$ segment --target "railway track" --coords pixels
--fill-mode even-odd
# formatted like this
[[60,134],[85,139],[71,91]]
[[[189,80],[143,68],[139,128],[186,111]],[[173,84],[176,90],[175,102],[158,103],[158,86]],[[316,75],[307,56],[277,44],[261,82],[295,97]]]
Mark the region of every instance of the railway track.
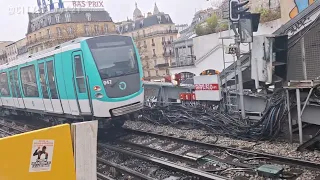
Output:
[[4,136],[2,137],[9,136],[26,132],[36,129],[37,129],[36,127],[29,125],[21,123],[5,118],[0,118],[0,134],[1,134]]
[[[281,156],[264,153],[255,152],[246,150],[220,146],[218,145],[206,143],[171,136],[167,136],[160,134],[138,130],[128,129],[125,128],[126,134],[115,142],[112,147],[117,148],[131,149],[131,151],[139,151],[145,154],[160,158],[164,158],[169,161],[174,162],[180,161],[183,162],[185,167],[189,167],[214,174],[227,178],[236,178],[254,177],[257,179],[261,178],[262,179],[267,176],[273,176],[283,178],[295,179],[302,176],[304,172],[308,171],[317,177],[320,173],[320,164],[313,162]],[[268,168],[276,168],[279,172],[274,174],[265,172]],[[113,149],[116,151],[120,149]]]
[[[215,179],[219,180],[232,179],[265,179],[273,174],[262,174],[261,168],[265,165],[272,165],[272,167],[280,167],[281,173],[272,175],[279,178],[294,179],[306,179],[302,176],[306,171],[316,177],[320,172],[320,164],[308,161],[286,157],[221,146],[177,137],[164,135],[160,132],[156,133],[125,128],[121,135],[117,135],[117,140],[110,142],[98,143],[97,166],[97,179],[117,180],[126,179],[136,180],[141,179],[152,180],[159,179],[163,180],[186,179]],[[1,118],[0,121],[0,134],[7,136],[27,132],[38,128],[34,126],[13,120]],[[311,180],[317,178],[307,178]]]
[[[194,168],[186,166],[176,163],[169,161],[163,156],[158,156],[152,155],[152,151],[147,152],[142,150],[133,149],[130,145],[128,146],[116,144],[106,144],[100,143],[98,146],[99,151],[98,156],[98,163],[105,163],[105,165],[113,168],[117,171],[111,174],[117,179],[127,179],[129,176],[134,179],[154,180],[159,179],[167,179],[165,180],[174,179],[191,179],[189,180],[198,179],[203,179],[226,180],[230,178],[224,177],[210,173]],[[105,172],[106,176],[108,174]]]

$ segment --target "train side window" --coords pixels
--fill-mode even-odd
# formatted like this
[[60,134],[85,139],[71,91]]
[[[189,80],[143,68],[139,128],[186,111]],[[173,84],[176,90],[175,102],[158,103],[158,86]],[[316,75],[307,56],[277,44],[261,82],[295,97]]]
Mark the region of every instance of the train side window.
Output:
[[51,98],[54,99],[58,99],[57,89],[56,88],[55,77],[53,65],[53,61],[49,61],[48,63],[47,61],[47,73],[49,84],[51,94]]
[[33,65],[32,65],[25,67],[21,68],[21,79],[23,90],[24,95],[27,97],[39,97],[39,93],[37,83],[36,75],[35,70],[35,66]]
[[49,99],[49,97],[46,84],[45,72],[44,63],[42,63],[38,65],[39,67],[40,81],[43,97],[43,98],[48,99]]
[[81,57],[80,55],[76,55],[74,56],[74,60],[76,75],[76,80],[79,91],[79,93],[85,93],[86,91],[85,84],[85,80],[82,66]]
[[6,97],[10,97],[10,92],[9,88],[8,81],[7,73],[3,72],[5,73],[1,73],[0,76],[0,90],[1,96]]
[[17,98],[21,98],[21,96],[20,87],[19,89],[20,85],[19,84],[18,73],[17,69],[15,70],[14,71],[14,80],[17,96]]
[[9,72],[9,77],[10,81],[9,85],[10,83],[10,88],[12,93],[12,97],[16,97],[15,98],[17,97],[15,89],[14,78],[14,71],[13,70]]

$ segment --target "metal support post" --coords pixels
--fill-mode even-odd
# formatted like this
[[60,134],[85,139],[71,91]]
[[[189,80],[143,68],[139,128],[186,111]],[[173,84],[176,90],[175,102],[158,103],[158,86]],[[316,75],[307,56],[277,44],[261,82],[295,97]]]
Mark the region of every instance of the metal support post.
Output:
[[[238,33],[235,34],[235,43],[237,48],[236,52],[237,58],[237,62],[238,76],[239,92],[238,92],[240,99],[240,103],[241,113],[242,119],[245,119],[246,115],[245,112],[243,92],[243,82],[242,71],[242,67],[240,59],[240,37]],[[236,32],[235,27],[234,25],[234,31]]]
[[301,106],[300,93],[300,89],[296,89],[296,93],[297,109],[298,122],[299,134],[299,140],[300,144],[303,144],[303,139],[302,126],[301,111]]
[[293,142],[292,125],[291,113],[290,104],[290,100],[289,91],[287,88],[286,92],[287,102],[288,118],[289,134],[289,138],[291,143]]

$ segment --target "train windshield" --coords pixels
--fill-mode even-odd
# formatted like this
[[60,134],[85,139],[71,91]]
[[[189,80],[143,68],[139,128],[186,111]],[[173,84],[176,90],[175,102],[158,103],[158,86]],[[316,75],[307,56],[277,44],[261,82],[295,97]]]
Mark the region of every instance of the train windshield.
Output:
[[103,79],[121,76],[129,75],[139,73],[137,57],[133,43],[130,37],[118,36],[101,36],[103,37],[98,37],[87,40],[88,45],[95,61],[101,77]]

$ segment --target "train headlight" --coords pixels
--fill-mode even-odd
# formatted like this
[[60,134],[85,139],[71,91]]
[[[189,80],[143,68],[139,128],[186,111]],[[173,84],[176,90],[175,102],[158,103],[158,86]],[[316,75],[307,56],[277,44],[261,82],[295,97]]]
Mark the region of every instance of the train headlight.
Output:
[[101,87],[99,86],[94,86],[93,90],[94,88],[94,91],[100,91],[101,89]]
[[100,99],[104,96],[100,93],[96,93],[95,96],[96,98]]

